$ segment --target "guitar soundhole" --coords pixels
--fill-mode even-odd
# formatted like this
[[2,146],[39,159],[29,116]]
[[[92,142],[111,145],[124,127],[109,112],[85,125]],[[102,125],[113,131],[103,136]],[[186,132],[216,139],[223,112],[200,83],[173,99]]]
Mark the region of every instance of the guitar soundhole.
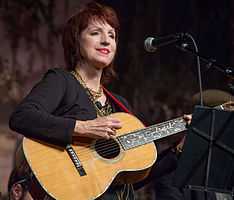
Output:
[[99,140],[97,140],[94,147],[95,147],[96,152],[102,157],[107,158],[105,159],[110,159],[114,158],[118,156],[120,152],[120,148],[119,143],[112,139],[107,140],[101,139]]

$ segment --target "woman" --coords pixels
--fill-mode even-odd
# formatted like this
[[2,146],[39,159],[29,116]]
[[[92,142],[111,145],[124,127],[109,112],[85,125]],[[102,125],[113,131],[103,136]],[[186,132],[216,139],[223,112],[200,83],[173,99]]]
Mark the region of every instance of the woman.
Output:
[[[112,112],[123,111],[104,90],[103,85],[107,83],[114,77],[113,62],[115,56],[118,39],[119,23],[116,14],[110,7],[104,6],[94,2],[91,2],[69,19],[64,29],[63,36],[63,44],[65,60],[67,65],[67,70],[59,69],[53,69],[49,70],[40,82],[33,88],[29,94],[15,110],[10,119],[10,128],[28,137],[63,146],[76,142],[80,136],[98,139],[107,139],[114,138],[116,133],[115,130],[121,128],[120,121],[109,116]],[[111,186],[99,199],[133,199],[133,190],[131,185],[128,184],[120,186]],[[114,95],[123,105],[121,107],[125,109],[129,107],[125,100],[120,96]]]
[[[46,142],[58,145],[65,146],[72,143],[76,143],[82,136],[95,139],[107,139],[114,138],[116,134],[115,130],[122,127],[120,121],[109,116],[111,113],[121,111],[128,112],[129,106],[123,98],[117,95],[113,96],[104,89],[103,85],[108,83],[114,77],[113,62],[116,52],[116,47],[118,42],[119,24],[116,14],[111,8],[93,2],[88,4],[76,14],[69,19],[64,29],[63,36],[63,44],[65,60],[67,65],[67,70],[57,69],[50,69],[43,78],[32,90],[29,94],[15,110],[10,119],[10,127],[14,130],[22,134],[27,137],[38,139]],[[134,199],[132,184],[125,184],[120,186],[111,186],[99,199],[105,200],[109,199],[113,200],[118,199]]]

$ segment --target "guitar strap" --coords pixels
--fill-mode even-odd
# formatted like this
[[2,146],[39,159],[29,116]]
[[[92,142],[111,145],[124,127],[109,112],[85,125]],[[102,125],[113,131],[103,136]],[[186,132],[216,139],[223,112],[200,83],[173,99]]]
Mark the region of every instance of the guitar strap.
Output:
[[133,114],[129,109],[128,110],[124,104],[123,106],[123,103],[118,100],[113,94],[104,87],[103,88],[104,91],[113,101],[121,110],[125,112],[133,115]]
[[[119,106],[119,108],[125,112],[130,114],[134,116],[134,115],[129,109],[128,110],[124,104],[123,106],[123,103],[118,100],[113,94],[104,87],[103,88],[104,92],[112,99],[117,106]],[[148,126],[144,123],[143,123],[145,127]]]

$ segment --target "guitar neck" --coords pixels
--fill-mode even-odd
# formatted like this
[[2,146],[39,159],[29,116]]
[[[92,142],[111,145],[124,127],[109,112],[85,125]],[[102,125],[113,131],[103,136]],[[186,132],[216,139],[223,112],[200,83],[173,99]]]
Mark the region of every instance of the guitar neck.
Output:
[[156,140],[158,140],[166,137],[183,131],[186,130],[186,123],[182,117],[181,117],[171,120],[150,126],[143,129],[137,130],[133,132],[128,133],[124,135],[119,136],[118,139],[124,150],[126,150],[134,148],[143,145],[147,144]]

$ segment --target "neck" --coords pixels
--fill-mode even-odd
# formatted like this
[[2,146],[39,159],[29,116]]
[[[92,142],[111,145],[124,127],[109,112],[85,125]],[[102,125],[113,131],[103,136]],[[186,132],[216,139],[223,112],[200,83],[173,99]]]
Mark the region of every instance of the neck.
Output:
[[101,83],[102,69],[98,69],[94,67],[88,65],[88,64],[78,63],[75,69],[80,75],[87,86],[89,88],[95,91],[98,91]]

